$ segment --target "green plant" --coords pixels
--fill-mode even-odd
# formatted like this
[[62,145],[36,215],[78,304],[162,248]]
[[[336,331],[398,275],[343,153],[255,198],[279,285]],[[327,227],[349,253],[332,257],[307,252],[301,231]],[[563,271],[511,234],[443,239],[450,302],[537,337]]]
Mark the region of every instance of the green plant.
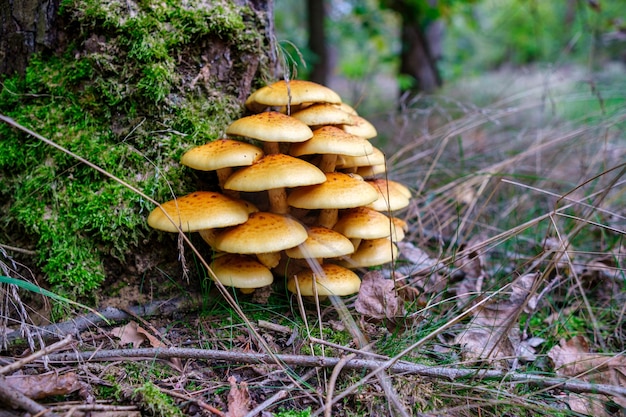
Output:
[[184,415],[180,409],[176,406],[171,398],[160,391],[154,383],[148,381],[134,390],[133,392],[134,400],[140,402],[143,409],[148,410],[150,414],[159,417],[182,416]]
[[[60,8],[63,19],[77,36],[58,54],[41,54],[33,56],[23,77],[17,75],[3,79],[0,91],[0,112],[69,150],[87,159],[160,201],[182,194],[193,188],[192,179],[178,163],[179,156],[189,147],[217,138],[225,126],[241,112],[242,104],[233,88],[212,78],[203,83],[201,88],[189,89],[189,81],[198,74],[189,72],[204,64],[194,49],[214,38],[228,46],[243,64],[245,54],[263,55],[252,10],[218,2],[209,7],[196,1],[185,5],[166,1],[157,6],[140,1],[130,17],[120,4],[86,0],[64,0]],[[106,263],[124,263],[141,242],[150,238],[145,222],[145,213],[153,207],[140,197],[60,151],[50,149],[36,139],[2,124],[0,128],[0,172],[3,176],[0,193],[8,208],[0,217],[3,233],[9,236],[25,236],[36,246],[40,265],[54,291],[69,297],[91,297],[107,277]],[[181,53],[195,62],[180,64]]]

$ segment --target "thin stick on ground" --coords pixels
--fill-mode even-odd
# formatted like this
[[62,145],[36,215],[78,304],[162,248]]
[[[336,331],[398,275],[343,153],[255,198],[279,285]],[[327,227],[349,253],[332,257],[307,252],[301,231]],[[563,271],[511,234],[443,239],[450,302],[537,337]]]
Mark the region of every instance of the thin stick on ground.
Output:
[[[121,360],[136,361],[139,357],[148,360],[177,358],[196,359],[214,361],[224,361],[232,363],[264,364],[273,363],[276,359],[283,365],[310,367],[335,367],[341,358],[277,354],[271,355],[260,353],[227,351],[186,348],[141,348],[137,349],[122,349],[59,353],[50,355],[48,359],[50,363],[70,363],[88,361],[106,361]],[[428,366],[399,360],[389,361],[353,358],[345,363],[344,369],[371,370],[378,372],[382,369],[387,369],[390,373],[403,374],[411,374],[452,381],[467,379],[494,379],[539,386],[557,388],[577,393],[593,393],[611,395],[626,396],[626,387],[604,384],[597,384],[581,381],[574,378],[558,378],[511,372],[506,372],[494,370],[462,369],[439,366]],[[335,396],[334,403],[339,399]]]
[[38,359],[55,351],[60,350],[70,344],[74,340],[72,335],[67,335],[64,339],[58,342],[44,348],[30,355],[15,362],[0,368],[0,375],[4,375],[22,368],[27,364],[33,362]]
[[[254,417],[271,406],[276,405],[277,402],[288,396],[290,390],[296,389],[296,385],[293,383],[281,390],[247,413],[244,417]],[[317,369],[313,368],[315,369],[311,369],[301,377],[299,379],[300,381],[305,382],[317,373]]]
[[332,413],[332,399],[336,382],[345,364],[356,356],[356,354],[352,353],[348,355],[341,358],[340,359],[333,369],[328,385],[327,390],[325,407],[326,407],[324,415],[326,417],[331,417]]

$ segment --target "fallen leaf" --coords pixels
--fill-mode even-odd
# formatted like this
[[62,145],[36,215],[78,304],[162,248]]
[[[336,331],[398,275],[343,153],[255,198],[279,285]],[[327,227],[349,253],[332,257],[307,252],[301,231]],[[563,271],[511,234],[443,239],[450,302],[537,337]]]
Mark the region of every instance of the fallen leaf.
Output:
[[[605,356],[590,352],[589,345],[586,339],[580,335],[568,340],[562,339],[548,352],[548,356],[553,362],[556,374],[563,377],[576,377],[588,382],[621,386],[626,386],[626,357],[617,355]],[[598,402],[607,400],[610,396],[588,395],[584,397],[571,394],[568,397],[568,404],[573,410],[587,414],[591,413],[596,417],[608,416],[604,406],[599,406]],[[615,396],[609,398],[622,407],[626,407],[626,398]]]
[[466,327],[455,339],[455,344],[461,345],[463,358],[469,361],[476,361],[489,360],[499,367],[506,367],[508,363],[516,358],[525,361],[535,361],[535,348],[544,340],[538,339],[522,340],[521,334],[518,323],[519,314],[522,309],[528,310],[536,306],[536,294],[532,291],[535,281],[539,275],[535,274],[527,274],[520,277],[511,284],[509,299],[505,301],[495,301],[484,304],[474,312],[471,320]]
[[500,368],[506,367],[507,361],[515,358],[517,349],[520,343],[519,329],[516,323],[518,315],[518,306],[510,303],[494,303],[484,305],[474,313],[473,317],[466,327],[455,339],[455,344],[462,346],[462,355],[465,361],[476,361],[489,360],[493,366]]
[[134,348],[138,348],[144,341],[148,341],[152,347],[165,347],[166,345],[146,330],[133,321],[131,321],[123,326],[114,328],[110,331],[112,335],[120,339],[120,343],[123,345],[132,344]]
[[14,375],[6,377],[6,383],[23,394],[32,399],[40,399],[57,395],[67,395],[84,388],[82,383],[79,382],[77,374],[73,372],[63,373],[65,374],[50,373],[35,375]]
[[391,319],[404,316],[404,306],[395,288],[394,280],[386,279],[382,272],[378,271],[370,271],[362,277],[361,285],[355,305],[356,311],[364,316],[380,320],[386,318]]
[[227,379],[230,384],[230,389],[227,400],[228,404],[228,410],[225,414],[225,417],[244,417],[250,410],[250,397],[246,382],[242,382],[238,385],[235,377],[232,376]]
[[148,340],[151,346],[156,348],[157,347],[166,347],[166,344],[165,344],[150,333],[141,327],[137,325],[137,326],[136,330],[138,334],[143,336],[146,340]]

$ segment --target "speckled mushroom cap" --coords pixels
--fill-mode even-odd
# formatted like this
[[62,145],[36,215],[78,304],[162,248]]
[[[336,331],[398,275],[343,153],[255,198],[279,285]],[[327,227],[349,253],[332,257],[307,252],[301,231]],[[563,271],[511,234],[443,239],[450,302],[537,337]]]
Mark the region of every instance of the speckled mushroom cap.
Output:
[[410,190],[403,185],[395,181],[382,179],[367,180],[366,182],[374,187],[378,194],[378,198],[367,206],[378,211],[395,211],[407,207],[410,203]]
[[210,266],[217,278],[223,285],[243,289],[251,289],[264,287],[272,284],[274,278],[271,271],[252,257],[238,254],[218,254],[214,259]]
[[352,123],[343,125],[342,127],[346,132],[368,139],[374,138],[377,134],[377,131],[373,124],[372,124],[361,116],[352,116]]
[[389,237],[392,231],[392,223],[391,219],[382,213],[366,207],[358,207],[347,210],[341,214],[333,229],[334,230],[349,238],[366,239],[371,239]]
[[364,156],[353,156],[345,155],[339,157],[336,163],[336,167],[339,169],[343,169],[376,165],[385,164],[385,157],[382,151],[374,147],[372,153]]
[[280,107],[278,106],[296,105],[306,103],[315,103],[319,102],[326,103],[341,103],[341,99],[339,95],[329,88],[313,82],[301,80],[292,80],[288,81],[282,80],[277,82],[263,87],[257,90],[249,96],[246,102],[246,106],[254,111],[263,106]]
[[289,291],[297,294],[299,289],[301,296],[313,296],[317,293],[320,296],[327,296],[331,295],[342,296],[354,294],[358,292],[360,288],[360,278],[353,272],[336,264],[322,264],[321,267],[322,274],[315,274],[312,270],[307,269],[296,274],[288,279],[287,287]]
[[204,171],[209,171],[232,167],[249,166],[264,156],[264,152],[258,147],[248,143],[229,139],[220,139],[193,148],[187,151],[181,158],[181,163],[194,169]]
[[312,137],[313,133],[309,126],[295,118],[278,112],[270,111],[244,117],[234,121],[226,128],[226,134],[246,137],[255,139],[266,142],[284,142],[293,143],[305,141]]
[[236,226],[228,228],[220,232],[212,239],[214,247],[219,251],[244,254],[255,254],[281,251],[298,245],[304,242],[308,236],[305,227],[297,221],[287,216],[268,212],[257,212],[251,214],[246,222]]
[[251,192],[262,191],[284,187],[297,187],[323,183],[326,181],[326,177],[322,171],[314,165],[303,160],[284,154],[272,154],[264,157],[252,165],[242,169],[232,174],[226,181],[224,185],[224,189]]
[[[198,191],[164,203],[151,212],[147,220],[151,227],[160,230],[170,232],[178,232],[177,224],[185,232],[194,232],[199,230],[231,226],[243,223],[247,221],[251,210],[255,210],[253,206],[242,201],[228,197],[216,192]],[[174,223],[167,218],[166,213],[171,217]]]
[[354,252],[354,247],[349,239],[340,233],[324,227],[315,226],[308,228],[308,238],[300,246],[288,249],[284,252],[291,258],[301,259],[310,258],[333,258],[348,255]]
[[396,245],[387,238],[379,238],[381,239],[362,240],[357,250],[351,255],[338,263],[347,268],[355,268],[375,266],[384,264],[392,261],[397,258],[398,252]]
[[354,116],[346,112],[334,105],[326,103],[319,103],[307,107],[294,113],[293,117],[310,126],[335,125],[349,125],[353,123]]
[[373,153],[373,147],[370,142],[363,138],[353,135],[347,133],[341,129],[333,126],[325,126],[313,131],[313,137],[306,141],[292,145],[290,149],[290,154],[294,156],[298,156],[316,154],[329,154],[358,156],[365,156]]
[[297,188],[292,191],[287,200],[289,205],[299,208],[312,209],[339,209],[356,207],[369,204],[376,200],[378,194],[375,189],[364,181],[361,177],[336,172],[326,173],[327,180],[324,183]]

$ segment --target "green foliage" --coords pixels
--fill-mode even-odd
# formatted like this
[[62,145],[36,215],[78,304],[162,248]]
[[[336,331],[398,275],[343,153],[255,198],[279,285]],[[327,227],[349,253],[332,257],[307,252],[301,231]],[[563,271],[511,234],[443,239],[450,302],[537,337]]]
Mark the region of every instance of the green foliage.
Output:
[[141,386],[134,390],[134,397],[141,402],[143,408],[148,410],[151,415],[159,417],[161,416],[165,417],[180,416],[184,415],[180,409],[176,407],[176,406],[171,398],[163,393],[152,382],[148,381]]
[[[64,21],[77,35],[65,50],[53,55],[36,55],[30,62],[24,77],[15,76],[4,79],[0,93],[0,112],[103,168],[160,201],[189,192],[193,187],[189,173],[178,164],[179,157],[189,147],[216,138],[228,123],[240,114],[242,106],[234,89],[212,78],[204,81],[201,88],[189,89],[188,84],[203,64],[197,48],[216,38],[228,46],[233,54],[263,54],[252,11],[224,2],[215,2],[209,7],[201,2],[141,2],[131,4],[85,0],[64,0],[61,6]],[[25,235],[36,243],[41,266],[55,292],[72,297],[92,295],[105,279],[104,260],[111,257],[123,261],[139,242],[149,237],[145,218],[152,206],[129,190],[73,158],[3,124],[0,128],[0,173],[2,177],[0,196],[7,204],[0,218],[3,234],[9,236]],[[195,61],[181,63],[181,57]],[[233,61],[244,60],[239,56],[233,56]]]
[[311,415],[311,409],[310,407],[308,408],[303,410],[297,411],[299,410],[284,410],[280,411],[277,413],[275,413],[275,417],[310,417]]
[[459,2],[451,9],[444,51],[444,61],[441,66],[448,78],[469,74],[496,68],[503,65],[519,66],[532,63],[542,63],[555,64],[569,62],[590,63],[597,68],[601,66],[607,58],[617,58],[610,41],[603,40],[603,36],[619,29],[617,23],[622,14],[621,5],[615,2],[603,3],[602,8],[594,8],[592,3],[580,2],[550,2],[515,0],[484,0],[472,5]]

